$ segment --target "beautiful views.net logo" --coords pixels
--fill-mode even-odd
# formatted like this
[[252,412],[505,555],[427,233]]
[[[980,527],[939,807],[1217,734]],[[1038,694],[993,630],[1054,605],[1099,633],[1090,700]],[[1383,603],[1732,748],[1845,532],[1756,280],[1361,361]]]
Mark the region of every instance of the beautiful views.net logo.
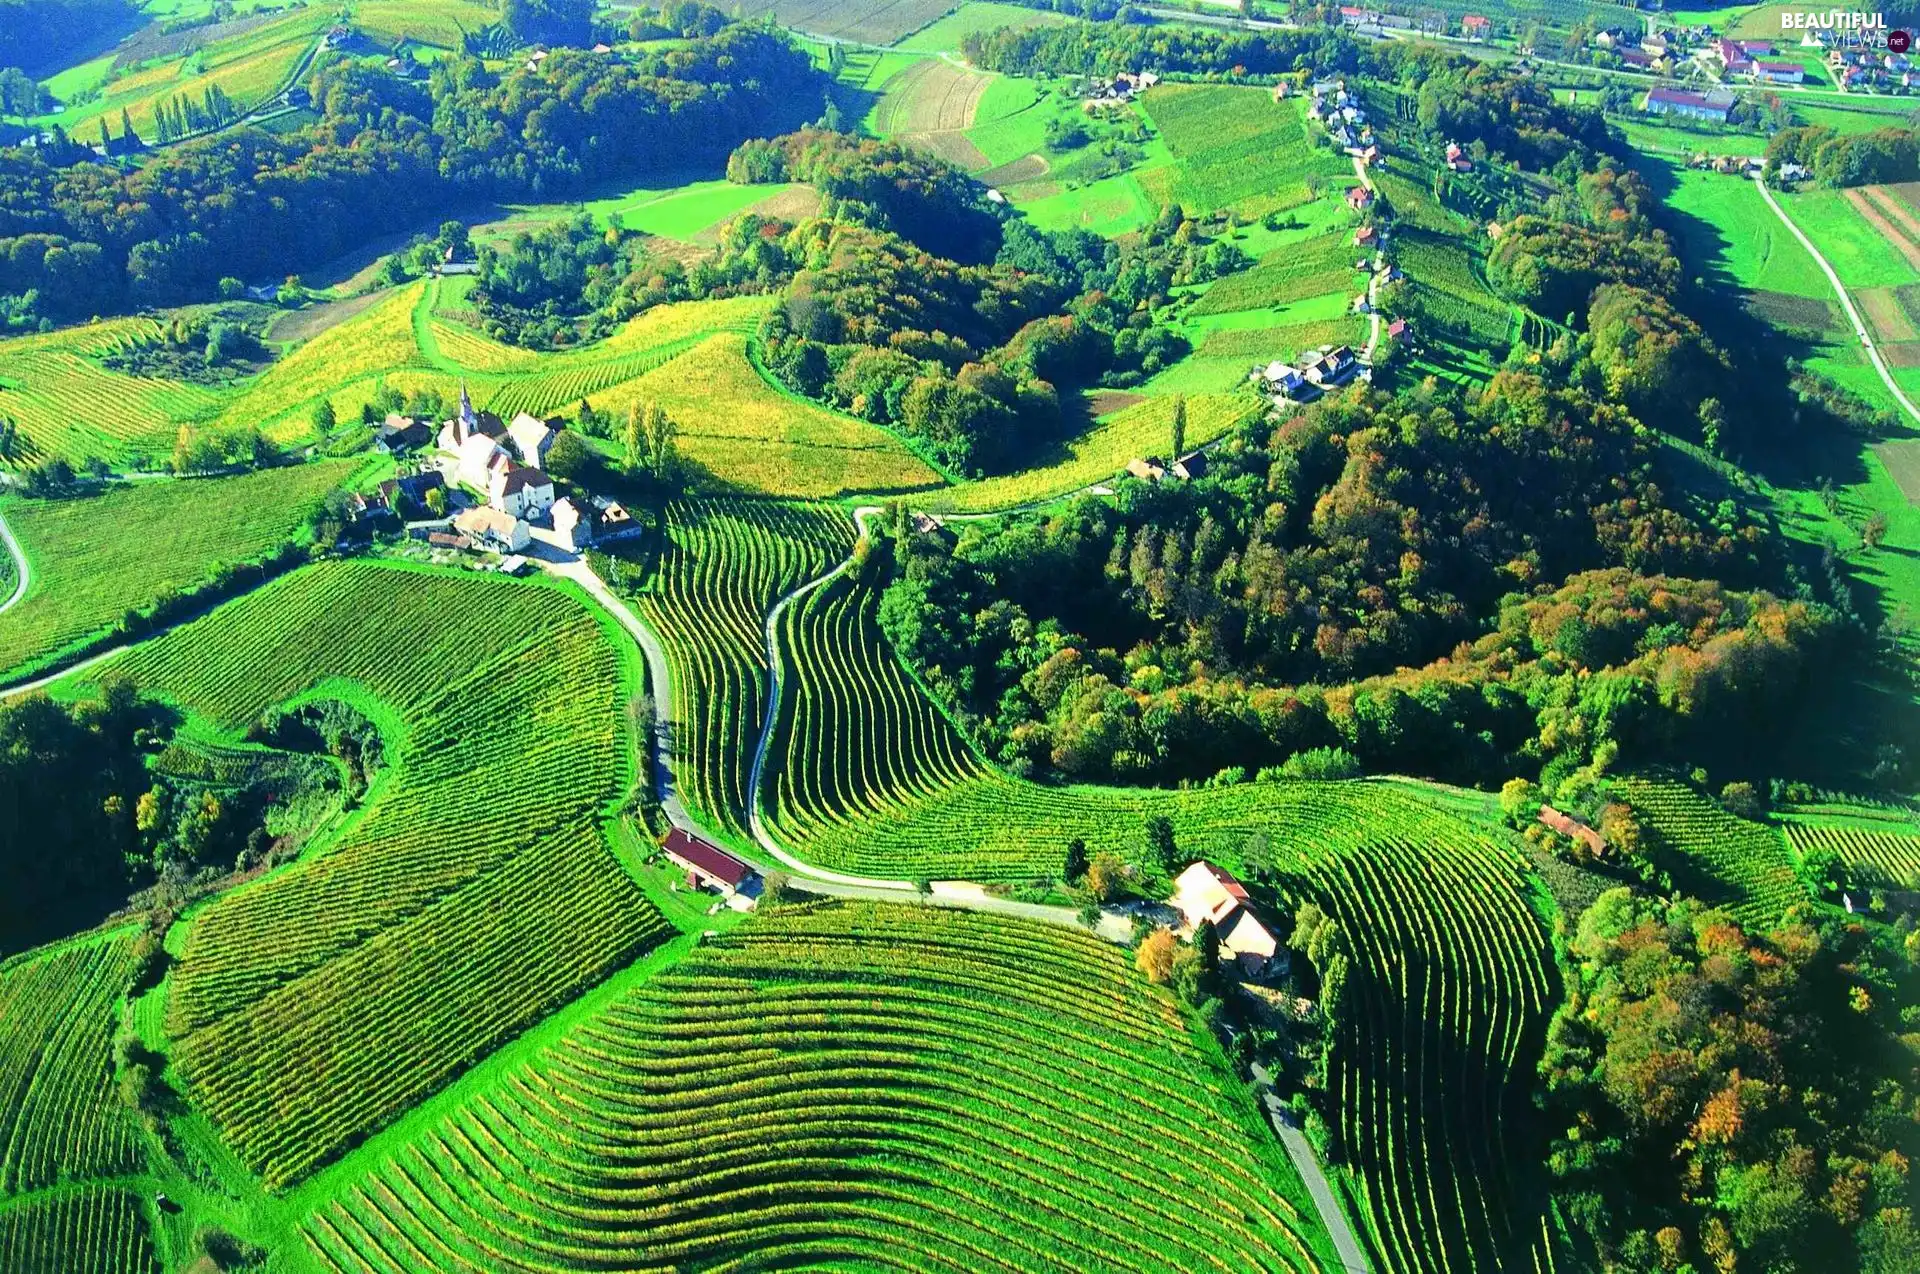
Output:
[[1884,32],[1887,28],[1886,15],[1879,13],[1833,9],[1824,11],[1784,11],[1780,14],[1782,30],[1853,31],[1864,33],[1872,31]]

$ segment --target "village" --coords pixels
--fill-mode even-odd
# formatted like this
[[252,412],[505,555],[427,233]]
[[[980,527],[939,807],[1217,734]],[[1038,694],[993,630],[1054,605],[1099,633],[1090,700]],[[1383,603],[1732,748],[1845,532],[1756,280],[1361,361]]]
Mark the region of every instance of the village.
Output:
[[443,558],[473,555],[498,556],[497,568],[513,575],[529,569],[527,556],[538,544],[562,554],[579,555],[596,542],[624,538],[638,529],[629,511],[617,501],[600,495],[558,495],[555,481],[542,467],[563,427],[521,411],[508,423],[495,413],[476,410],[463,383],[456,414],[435,431],[427,421],[391,414],[375,432],[374,447],[413,467],[355,499],[354,515],[404,523],[407,535]]

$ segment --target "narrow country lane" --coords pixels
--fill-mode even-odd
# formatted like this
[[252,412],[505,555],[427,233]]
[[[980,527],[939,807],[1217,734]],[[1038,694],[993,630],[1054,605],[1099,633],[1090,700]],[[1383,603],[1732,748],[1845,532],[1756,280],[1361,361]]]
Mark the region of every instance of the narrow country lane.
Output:
[[14,561],[16,574],[16,584],[11,594],[4,602],[0,602],[0,614],[20,602],[25,596],[29,586],[31,575],[30,565],[24,552],[4,518],[0,516],[0,538]]
[[1291,1160],[1305,1183],[1340,1259],[1342,1269],[1350,1274],[1370,1274],[1371,1266],[1352,1230],[1345,1211],[1340,1205],[1311,1145],[1296,1125],[1291,1114],[1273,1093],[1270,1074],[1264,1066],[1254,1062],[1251,1069],[1261,1103]]
[[1853,303],[1837,273],[1811,240],[1780,206],[1761,175],[1756,172],[1753,179],[1764,200],[1790,232],[1809,252],[1828,280],[1840,302],[1868,359],[1891,394],[1913,420],[1920,424],[1920,411],[1896,383],[1877,348],[1863,319]]

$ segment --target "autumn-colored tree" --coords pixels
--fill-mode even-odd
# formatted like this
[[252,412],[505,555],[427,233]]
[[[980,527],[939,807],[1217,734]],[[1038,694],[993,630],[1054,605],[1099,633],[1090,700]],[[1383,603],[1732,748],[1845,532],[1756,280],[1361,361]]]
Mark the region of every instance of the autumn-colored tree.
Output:
[[1121,896],[1127,887],[1128,873],[1126,865],[1118,856],[1108,853],[1094,855],[1086,870],[1084,880],[1085,886],[1094,899],[1101,903],[1110,902]]
[[1171,930],[1164,927],[1155,929],[1142,940],[1136,953],[1136,966],[1152,983],[1165,986],[1171,978],[1178,943]]

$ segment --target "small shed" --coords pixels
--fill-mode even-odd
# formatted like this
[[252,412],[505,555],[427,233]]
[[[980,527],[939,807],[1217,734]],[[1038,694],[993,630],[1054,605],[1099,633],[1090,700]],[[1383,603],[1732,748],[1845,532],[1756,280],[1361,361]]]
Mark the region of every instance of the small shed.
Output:
[[679,828],[673,828],[661,847],[669,860],[687,872],[690,883],[700,886],[713,887],[724,895],[732,895],[754,876],[754,872],[746,863],[714,845]]

